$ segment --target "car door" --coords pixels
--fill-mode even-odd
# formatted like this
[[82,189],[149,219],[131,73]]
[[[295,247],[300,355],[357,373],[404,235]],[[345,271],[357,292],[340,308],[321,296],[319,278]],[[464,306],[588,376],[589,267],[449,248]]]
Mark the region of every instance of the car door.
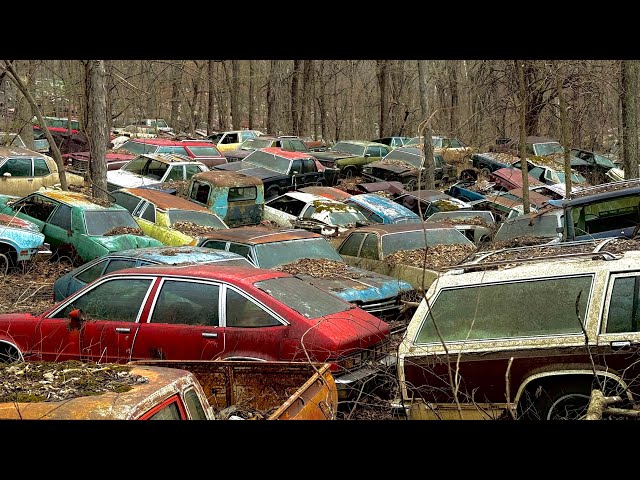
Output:
[[[139,326],[139,321],[154,281],[154,276],[141,276],[116,277],[100,279],[93,285],[66,300],[42,321],[40,329],[43,357],[54,359],[56,352],[74,349],[77,342],[79,360],[104,363],[109,362],[123,363],[132,360],[132,348]],[[67,337],[70,347],[65,343],[61,343],[62,337],[53,335],[61,320],[66,320]],[[76,309],[82,310],[86,316],[83,321],[75,323],[68,320],[70,312]]]
[[[28,220],[36,224],[42,232],[49,217],[58,205],[59,203],[37,194],[34,194],[22,199],[11,205],[11,209],[15,212],[16,216],[23,219]],[[46,237],[45,241],[53,245],[52,243],[52,239]]]
[[40,187],[34,187],[34,181],[32,173],[32,158],[7,158],[0,166],[0,193],[7,195],[19,196],[28,195]]
[[136,336],[133,351],[132,359],[205,360],[213,360],[220,357],[225,350],[225,341],[224,330],[220,324],[220,284],[216,282],[172,277],[165,277],[160,279],[153,299],[148,300],[151,305],[147,321],[142,321]]
[[58,172],[52,172],[44,158],[36,157],[33,160],[33,180],[32,184],[35,191],[42,187],[50,187],[59,184],[60,180]]
[[161,181],[164,182],[178,181],[185,180],[185,176],[184,165],[170,165],[170,166],[166,174]]
[[56,208],[49,217],[43,227],[42,232],[49,241],[52,248],[65,251],[68,255],[72,256],[73,245],[72,218],[72,208],[64,204],[58,204]]

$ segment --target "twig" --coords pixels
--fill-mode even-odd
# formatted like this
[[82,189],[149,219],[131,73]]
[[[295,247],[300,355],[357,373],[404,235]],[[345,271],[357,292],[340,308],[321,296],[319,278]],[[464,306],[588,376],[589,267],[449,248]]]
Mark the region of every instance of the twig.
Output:
[[510,357],[505,375],[506,387],[506,397],[508,406],[508,410],[513,420],[517,419],[516,418],[514,410],[511,405],[510,390],[510,373],[514,357]]

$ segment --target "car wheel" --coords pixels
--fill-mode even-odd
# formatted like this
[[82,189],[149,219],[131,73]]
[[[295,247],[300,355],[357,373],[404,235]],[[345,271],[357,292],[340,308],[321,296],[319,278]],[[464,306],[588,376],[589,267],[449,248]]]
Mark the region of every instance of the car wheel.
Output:
[[475,171],[471,170],[464,170],[459,174],[459,178],[461,181],[468,182],[472,182],[477,180],[477,174]]
[[488,168],[486,167],[484,167],[480,169],[480,172],[482,176],[487,177],[491,174],[491,170]]
[[347,167],[344,172],[344,176],[346,179],[350,179],[356,176],[356,171],[354,168],[350,167]]
[[591,383],[587,381],[572,381],[567,378],[554,383],[539,385],[534,391],[528,390],[528,395],[521,403],[525,406],[520,410],[519,418],[530,420],[577,420],[583,418],[587,411],[591,396]]
[[12,345],[5,344],[0,342],[0,363],[11,363],[20,362],[24,361],[24,360],[20,351]]
[[404,189],[408,191],[413,191],[416,189],[417,183],[417,179],[415,178],[410,178],[404,185]]

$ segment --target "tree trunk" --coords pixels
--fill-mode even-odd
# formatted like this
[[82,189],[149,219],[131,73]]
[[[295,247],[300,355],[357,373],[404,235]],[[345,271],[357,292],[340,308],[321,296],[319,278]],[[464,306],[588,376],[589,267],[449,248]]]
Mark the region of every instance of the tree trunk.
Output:
[[183,126],[184,118],[181,119],[181,125],[178,125],[178,119],[179,113],[182,78],[184,60],[180,60],[178,65],[172,67],[173,72],[171,81],[172,89],[170,117],[170,125],[175,129],[183,130]]
[[50,133],[47,127],[37,103],[22,80],[17,73],[12,63],[12,62],[4,60],[5,67],[9,75],[8,77],[16,86],[27,99],[36,115],[38,123],[41,127],[50,145],[53,157],[58,167],[61,186],[62,190],[68,190],[66,175],[62,158],[58,147]]
[[458,127],[458,108],[459,100],[458,96],[457,73],[458,66],[457,65],[457,60],[447,61],[448,80],[450,95],[450,109],[449,114],[450,134],[454,136],[457,131]]
[[[14,130],[18,133],[26,145],[27,148],[32,150],[34,146],[33,122],[32,121],[34,114],[31,104],[26,97],[22,96],[18,103],[16,110],[16,114],[17,124]],[[33,89],[33,60],[28,60],[25,65],[26,69],[26,73],[24,79],[26,88],[30,91]]]
[[[433,146],[431,141],[424,141],[423,144],[424,164],[425,170],[418,175],[424,175],[425,178],[419,178],[417,189],[423,188],[422,187],[423,182],[425,186],[424,188],[428,190],[435,190],[435,166],[433,154]],[[431,129],[428,125],[431,120],[427,120],[421,134],[425,139],[429,139],[433,134]]]
[[271,66],[268,79],[267,92],[267,133],[274,135],[278,135],[278,129],[277,90],[279,87],[279,68],[280,60],[271,60]]
[[427,61],[423,60],[417,60],[418,68],[418,80],[419,94],[421,113],[421,117],[423,120],[427,119],[429,114],[428,111],[429,107],[428,96],[427,71]]
[[391,134],[389,124],[389,118],[388,111],[389,113],[388,84],[388,68],[389,60],[377,60],[377,73],[380,96],[380,114],[379,133],[379,137],[389,136]]
[[232,76],[230,98],[231,102],[231,111],[233,130],[239,130],[242,128],[241,123],[241,118],[239,96],[240,85],[239,60],[232,60]]
[[248,111],[248,123],[249,129],[255,129],[254,107],[255,91],[254,68],[254,60],[249,60],[249,88]]
[[88,119],[87,132],[90,148],[89,180],[92,188],[92,197],[108,200],[107,189],[106,145],[108,141],[106,102],[106,91],[105,80],[106,72],[103,60],[90,60],[85,62],[87,107]]
[[639,178],[639,169],[638,165],[640,161],[639,153],[638,109],[637,98],[640,93],[638,86],[638,61],[632,60],[621,60],[622,109],[622,131],[623,163],[625,175],[625,179]]
[[530,212],[529,194],[528,169],[526,150],[526,136],[525,119],[527,108],[527,100],[522,61],[516,60],[517,72],[520,102],[519,117],[519,152],[521,160],[522,187],[523,203],[523,210],[525,214]]
[[291,131],[292,135],[300,135],[300,90],[299,86],[301,73],[302,60],[294,60],[294,62],[291,86]]
[[[115,86],[113,75],[113,61],[109,60],[105,60],[106,84],[106,96],[107,128],[107,132],[110,133],[113,127],[113,119],[112,115],[113,109],[113,93]],[[82,124],[86,127],[87,123]]]
[[309,112],[312,95],[313,69],[314,67],[313,60],[304,60],[303,71],[303,87],[302,102],[300,126],[300,134],[305,135],[309,134],[310,130],[308,123],[309,121]]
[[318,112],[320,131],[321,137],[323,141],[328,142],[328,131],[326,123],[326,115],[325,84],[323,80],[323,75],[325,63],[324,61],[320,61],[318,76],[320,80],[319,85],[320,92],[317,94],[315,96],[318,106]]
[[569,128],[569,124],[567,116],[567,108],[563,88],[564,75],[563,74],[562,64],[558,62],[557,75],[556,73],[557,91],[559,101],[561,132],[561,141],[564,148],[564,162],[565,186],[566,196],[569,197],[571,190],[571,176],[570,151]]
[[214,131],[215,119],[215,93],[214,70],[215,60],[208,60],[208,106],[207,135],[211,135]]

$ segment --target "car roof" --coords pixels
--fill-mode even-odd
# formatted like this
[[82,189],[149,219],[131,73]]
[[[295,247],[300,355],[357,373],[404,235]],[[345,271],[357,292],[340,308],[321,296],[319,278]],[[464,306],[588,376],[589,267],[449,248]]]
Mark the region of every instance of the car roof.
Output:
[[190,201],[185,198],[170,194],[156,189],[135,187],[137,188],[125,188],[119,189],[116,191],[124,192],[146,200],[152,203],[158,208],[162,210],[175,209],[190,210],[214,214],[210,210],[203,206]]
[[298,159],[314,159],[314,157],[304,152],[288,151],[282,149],[278,147],[267,147],[259,149],[258,150],[276,155],[285,158],[293,160]]
[[46,190],[38,190],[29,195],[38,194],[58,201],[72,207],[80,207],[89,210],[126,210],[125,208],[109,201],[102,201],[81,193],[77,192],[58,190],[48,189]]
[[182,278],[196,278],[227,281],[249,285],[262,280],[285,277],[294,277],[287,273],[273,270],[251,267],[223,266],[199,263],[197,264],[167,265],[160,265],[146,266],[131,268],[115,271],[106,275],[146,275],[144,274],[178,276]]
[[385,216],[393,218],[406,217],[418,217],[418,215],[400,204],[395,202],[389,198],[375,193],[364,193],[351,196],[350,198],[345,200],[346,203],[352,202],[360,205],[369,207],[384,214]]
[[201,238],[214,239],[224,241],[235,241],[254,245],[302,239],[317,238],[324,238],[321,234],[316,233],[302,229],[275,229],[259,226],[248,226],[246,227],[238,227],[210,232],[201,235]]
[[164,146],[198,146],[211,147],[215,148],[215,146],[212,142],[208,141],[200,140],[176,140],[157,137],[148,139],[142,138],[133,138],[128,141],[136,143]]
[[416,231],[440,229],[455,229],[444,222],[431,222],[427,223],[423,222],[421,223],[395,224],[378,224],[360,227],[351,230],[350,232],[361,233],[374,233],[381,235]]
[[214,185],[232,187],[239,187],[251,185],[263,185],[263,181],[256,177],[239,172],[222,170],[211,170],[209,171],[201,172],[194,175],[191,179],[205,181],[211,183]]
[[119,258],[142,259],[156,261],[165,264],[174,264],[197,261],[200,262],[246,258],[236,253],[230,252],[203,247],[189,246],[184,245],[182,246],[176,246],[147,247],[130,249],[117,252],[113,252],[101,258]]
[[312,194],[340,201],[351,197],[353,195],[344,191],[334,187],[324,186],[308,186],[299,189],[298,191]]
[[353,140],[340,140],[335,143],[348,143],[361,146],[379,146],[388,147],[388,145],[371,141]]
[[46,156],[41,153],[36,152],[25,148],[14,146],[6,146],[2,145],[0,148],[0,156],[2,157],[15,156],[34,157],[46,158]]
[[640,195],[640,185],[634,186],[630,186],[626,188],[612,188],[612,186],[623,184],[632,184],[635,182],[631,181],[629,183],[625,182],[616,182],[597,185],[594,187],[587,187],[576,192],[571,192],[571,198],[562,200],[555,201],[554,205],[570,206],[602,200],[602,199],[615,198],[632,195]]
[[320,202],[327,205],[335,205],[344,207],[344,203],[340,201],[328,198],[327,197],[311,193],[298,191],[291,191],[284,194],[276,198],[288,197],[296,199],[306,203],[316,202]]
[[147,153],[145,154],[139,154],[136,158],[142,157],[146,157],[163,163],[182,164],[200,164],[204,165],[203,163],[195,159],[191,159],[187,157],[181,155],[166,153]]

